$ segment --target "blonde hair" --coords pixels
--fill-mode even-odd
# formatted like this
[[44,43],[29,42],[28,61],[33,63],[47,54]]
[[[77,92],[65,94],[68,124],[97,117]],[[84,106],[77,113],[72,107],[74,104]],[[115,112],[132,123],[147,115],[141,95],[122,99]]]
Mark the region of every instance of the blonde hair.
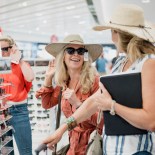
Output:
[[119,35],[119,39],[118,41],[119,45],[124,52],[126,53],[130,61],[133,62],[137,59],[142,58],[147,54],[155,54],[155,49],[154,45],[150,42],[133,35],[126,32],[121,31],[119,30],[115,30],[117,31]]
[[[92,60],[89,56],[89,61],[84,61],[81,72],[80,77],[80,81],[79,79],[82,89],[81,87],[81,92],[84,94],[88,93],[90,90],[94,82],[95,78],[95,76],[97,73],[95,69],[95,67],[91,66]],[[67,88],[67,83],[68,83],[70,79],[67,68],[64,61],[64,51],[63,51],[61,52],[60,52],[56,58],[56,70],[55,74],[54,78],[55,76],[55,81],[56,85],[60,86],[64,89],[63,90]]]
[[9,43],[9,47],[10,46],[16,45],[16,44],[13,38],[9,36],[2,36],[2,38],[0,38],[0,41],[4,41]]

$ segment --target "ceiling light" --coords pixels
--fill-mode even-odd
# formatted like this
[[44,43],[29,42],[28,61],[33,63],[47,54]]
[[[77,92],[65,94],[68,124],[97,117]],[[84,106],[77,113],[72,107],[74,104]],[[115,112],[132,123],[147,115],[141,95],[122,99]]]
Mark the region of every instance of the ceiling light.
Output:
[[27,6],[27,2],[23,2],[22,5],[22,6],[26,7]]
[[67,32],[65,32],[64,35],[66,36],[70,33]]
[[76,7],[72,5],[73,6],[67,6],[66,9],[71,10],[69,9],[74,9]]
[[72,17],[74,18],[80,18],[80,16],[79,15],[75,15],[75,16]]
[[36,31],[39,31],[40,30],[39,27],[36,27]]
[[87,22],[85,21],[81,21],[77,24],[85,24]]
[[24,25],[19,25],[20,28],[24,27]]
[[43,23],[46,24],[47,22],[47,20],[44,20]]
[[33,31],[28,31],[29,34],[33,33],[31,32]]
[[150,0],[142,0],[142,3],[150,3]]
[[44,14],[40,13],[37,13],[34,15],[38,16],[42,16]]

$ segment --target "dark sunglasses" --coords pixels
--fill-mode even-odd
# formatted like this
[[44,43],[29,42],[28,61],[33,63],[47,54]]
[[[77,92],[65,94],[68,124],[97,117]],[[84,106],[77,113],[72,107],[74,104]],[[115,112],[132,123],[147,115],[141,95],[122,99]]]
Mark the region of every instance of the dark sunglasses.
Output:
[[37,82],[38,81],[40,80],[44,81],[45,77],[36,77]]
[[6,52],[8,52],[8,50],[10,47],[10,49],[14,46],[9,46],[9,47],[5,47],[1,48],[1,51]]
[[69,47],[65,49],[66,52],[70,55],[71,55],[75,54],[75,50],[76,51],[78,55],[84,55],[85,52],[88,52],[88,50],[84,48],[81,48],[75,49],[71,47]]

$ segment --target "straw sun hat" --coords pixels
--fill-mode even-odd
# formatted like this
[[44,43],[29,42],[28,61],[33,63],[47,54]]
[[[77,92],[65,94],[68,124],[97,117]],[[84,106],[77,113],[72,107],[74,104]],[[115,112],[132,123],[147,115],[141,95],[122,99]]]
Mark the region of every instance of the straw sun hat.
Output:
[[65,38],[64,38],[63,42],[54,43],[48,44],[45,48],[47,52],[55,57],[61,52],[63,51],[65,46],[69,44],[74,44],[83,45],[88,51],[88,52],[90,55],[93,61],[94,62],[101,54],[103,50],[103,47],[101,45],[97,44],[85,44],[83,40],[80,36],[81,35],[71,34],[73,35],[69,35]]
[[146,22],[144,18],[144,13],[142,8],[136,5],[132,4],[122,4],[118,6],[114,12],[109,22],[108,22],[104,24],[99,26],[95,26],[93,29],[97,31],[99,31],[109,29],[117,29],[122,31],[127,32],[133,35],[143,39],[151,42],[155,42],[155,27],[154,29],[152,24]]

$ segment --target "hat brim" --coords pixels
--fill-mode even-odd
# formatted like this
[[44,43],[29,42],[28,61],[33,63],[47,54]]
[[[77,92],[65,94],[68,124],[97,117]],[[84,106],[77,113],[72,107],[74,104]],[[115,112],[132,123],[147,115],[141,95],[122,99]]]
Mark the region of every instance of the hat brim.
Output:
[[110,29],[117,29],[122,31],[127,32],[142,39],[149,41],[153,43],[155,42],[155,28],[152,27],[152,25],[146,22],[145,23],[145,28],[136,27],[119,25],[111,23],[106,24],[93,27],[94,30],[96,31],[100,31]]
[[[79,44],[77,45],[82,45],[87,49],[89,54],[90,54],[91,57],[93,62],[100,56],[103,51],[103,49],[102,45],[96,44]],[[61,52],[63,51],[65,46],[69,44],[72,44],[70,43],[50,43],[52,44],[48,44],[45,48],[48,53],[55,57]],[[72,43],[75,44],[77,43]]]

